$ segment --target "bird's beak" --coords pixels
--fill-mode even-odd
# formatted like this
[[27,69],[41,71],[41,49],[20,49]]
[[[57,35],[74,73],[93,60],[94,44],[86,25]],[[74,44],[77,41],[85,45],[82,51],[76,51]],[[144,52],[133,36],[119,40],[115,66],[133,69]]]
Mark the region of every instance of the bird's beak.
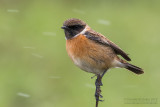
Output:
[[60,28],[64,29],[68,29],[68,27],[67,26],[63,26]]

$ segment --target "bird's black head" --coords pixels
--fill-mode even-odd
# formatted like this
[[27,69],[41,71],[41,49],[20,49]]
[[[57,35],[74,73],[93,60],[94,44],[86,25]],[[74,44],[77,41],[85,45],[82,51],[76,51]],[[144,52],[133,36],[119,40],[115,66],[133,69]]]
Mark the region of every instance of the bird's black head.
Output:
[[69,19],[64,22],[62,27],[60,28],[64,29],[65,35],[67,39],[71,39],[73,37],[78,34],[85,29],[86,25],[87,24],[79,19],[71,18],[73,19]]

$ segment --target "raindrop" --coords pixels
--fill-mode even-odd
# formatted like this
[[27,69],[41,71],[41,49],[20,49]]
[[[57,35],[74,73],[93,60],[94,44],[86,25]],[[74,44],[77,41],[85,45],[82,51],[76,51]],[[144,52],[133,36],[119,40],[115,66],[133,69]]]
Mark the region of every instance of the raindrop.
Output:
[[7,12],[16,13],[20,12],[19,11],[18,9],[8,9]]
[[112,23],[109,22],[111,21],[100,19],[97,21],[100,25],[101,24],[108,26]]
[[17,95],[22,97],[29,98],[30,96],[31,95],[24,93],[21,92],[17,93]]
[[42,58],[44,57],[40,55],[35,53],[32,53],[32,55],[38,58]]
[[31,49],[35,49],[35,47],[26,46],[22,48]]
[[56,36],[56,33],[54,32],[43,32],[43,35],[48,36]]
[[85,86],[91,88],[95,88],[95,86],[91,84],[87,83],[86,85],[85,83]]
[[81,10],[77,9],[73,9],[72,11],[79,14],[85,14],[85,12]]

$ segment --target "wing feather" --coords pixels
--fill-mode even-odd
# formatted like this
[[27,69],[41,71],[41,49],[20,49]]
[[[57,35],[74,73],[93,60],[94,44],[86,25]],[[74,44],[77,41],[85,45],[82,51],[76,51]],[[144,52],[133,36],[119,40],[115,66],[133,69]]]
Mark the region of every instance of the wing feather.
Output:
[[96,32],[92,30],[85,32],[85,36],[89,39],[94,41],[95,42],[96,42],[100,44],[109,46],[114,50],[116,54],[120,55],[125,59],[128,61],[132,61],[131,60],[128,55],[128,54],[125,53],[121,48],[111,41],[101,34]]

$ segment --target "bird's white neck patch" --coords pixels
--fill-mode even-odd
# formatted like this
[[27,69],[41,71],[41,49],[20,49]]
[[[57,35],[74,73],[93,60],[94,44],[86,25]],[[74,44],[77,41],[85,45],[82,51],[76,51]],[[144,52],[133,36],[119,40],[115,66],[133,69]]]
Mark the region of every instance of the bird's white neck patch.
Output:
[[72,38],[74,38],[80,35],[85,33],[88,29],[89,28],[87,24],[86,27],[79,33]]

